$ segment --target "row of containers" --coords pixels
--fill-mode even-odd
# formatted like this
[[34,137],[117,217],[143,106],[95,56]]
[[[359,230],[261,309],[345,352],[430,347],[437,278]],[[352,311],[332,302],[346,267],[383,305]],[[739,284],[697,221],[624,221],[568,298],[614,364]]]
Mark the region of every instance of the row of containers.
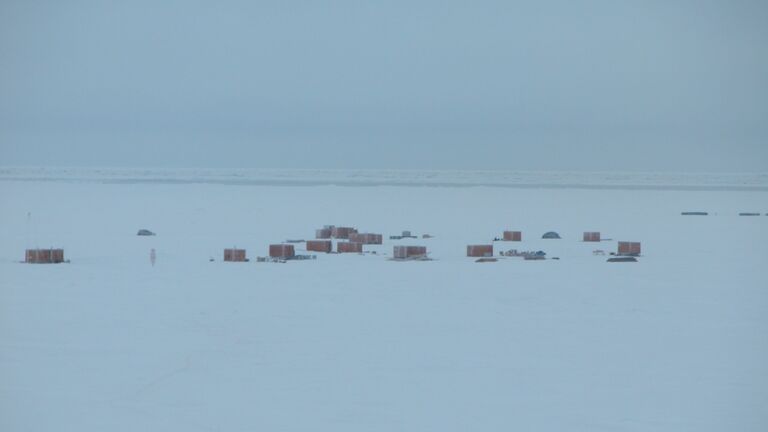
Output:
[[[336,253],[363,253],[363,245],[383,245],[383,238],[382,234],[366,233],[359,233],[355,228],[330,226],[316,231],[316,239],[306,241],[305,245],[308,252],[333,253],[333,244],[332,239],[343,240],[336,243]],[[63,249],[26,249],[25,258],[25,263],[49,264],[65,262]],[[427,259],[427,246],[395,245],[393,249],[393,259],[401,260]],[[271,244],[268,250],[270,259],[290,260],[297,257],[296,250],[293,244]],[[641,252],[641,242],[619,241],[616,255],[627,256],[639,256]],[[480,245],[468,245],[466,253],[468,257],[492,257],[494,253],[494,244],[482,244]],[[224,261],[231,262],[243,262],[248,261],[245,249],[229,248],[224,250]],[[502,241],[522,242],[522,231],[504,231]],[[601,242],[600,232],[583,232],[583,242]],[[402,236],[393,236],[393,238],[416,237],[405,231]],[[560,238],[547,235],[543,238]]]
[[[625,256],[641,256],[641,243],[633,241],[619,241],[617,251],[614,255]],[[481,244],[477,245],[467,245],[467,257],[477,257],[482,258],[494,256],[494,244]],[[520,242],[522,240],[522,231],[504,231],[502,238],[497,240]],[[583,242],[600,242],[602,241],[600,232],[591,231],[583,233]],[[541,237],[544,239],[560,239],[560,236],[555,232],[547,232]]]
[[[334,253],[333,240],[337,240],[335,253],[363,253],[363,245],[383,245],[383,235],[375,233],[360,233],[356,228],[328,225],[315,231],[315,239],[304,241],[306,252],[329,253]],[[393,249],[393,259],[400,260],[427,259],[427,246],[395,245]],[[305,256],[297,255],[294,244],[271,244],[268,250],[270,260],[290,260]],[[224,261],[237,262],[248,261],[245,249],[224,249]],[[414,238],[409,231],[403,231],[401,235],[389,237],[393,239]]]
[[[425,259],[427,256],[427,250],[426,246],[396,245],[393,248],[393,258],[396,260],[402,260]],[[269,259],[290,260],[298,256],[296,253],[294,245],[290,244],[275,244],[269,246]],[[243,262],[248,261],[245,249],[237,249],[233,248],[224,250],[224,261],[233,262]],[[331,253],[331,241],[323,241],[311,240],[307,242],[307,250],[310,251]],[[337,253],[363,253],[362,244],[358,243],[345,243],[337,243],[342,246]],[[311,249],[310,243],[316,243],[323,242],[324,244],[323,248]]]
[[[363,253],[363,245],[383,245],[383,238],[382,234],[366,233],[359,233],[355,228],[327,226],[321,229],[316,230],[316,239],[305,242],[307,252],[333,253],[333,244],[332,239],[343,240],[336,243],[336,253]],[[393,260],[427,259],[427,246],[393,245]],[[269,246],[269,258],[274,259],[289,260],[297,256],[294,244],[274,244]],[[466,252],[467,257],[494,257],[494,244],[482,244],[480,245],[468,245]],[[623,256],[639,256],[641,252],[641,242],[619,241],[616,255]],[[224,255],[224,261],[247,261],[245,249],[226,249]],[[522,241],[522,231],[504,231],[501,240],[506,241],[518,242]],[[601,242],[601,232],[583,232],[583,242]],[[542,238],[561,238],[556,233],[548,232]],[[417,238],[406,231],[402,236],[391,236],[398,239],[406,237]]]

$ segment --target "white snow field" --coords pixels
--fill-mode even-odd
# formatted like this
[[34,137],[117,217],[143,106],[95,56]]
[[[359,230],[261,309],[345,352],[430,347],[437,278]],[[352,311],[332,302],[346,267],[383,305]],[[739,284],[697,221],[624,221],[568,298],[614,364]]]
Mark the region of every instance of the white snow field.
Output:
[[[768,189],[758,181],[741,189],[714,181],[698,188],[666,186],[662,178],[633,188],[500,187],[448,187],[311,185],[311,178],[298,185],[226,182],[103,181],[100,177],[71,179],[57,175],[0,178],[0,431],[768,431],[768,204]],[[324,224],[348,225],[385,235],[384,245],[364,247],[379,254],[318,255],[316,260],[281,264],[254,262],[271,244],[294,238],[311,239]],[[496,249],[543,250],[560,260],[530,261],[510,257],[495,263],[476,263],[465,255],[467,244],[486,243],[506,229],[523,231],[523,242],[496,243]],[[643,255],[637,263],[609,263],[593,249],[616,250],[616,240],[642,241]],[[26,247],[63,247],[70,263],[53,265],[20,264]],[[389,262],[393,244],[426,244],[434,262]],[[223,248],[246,247],[251,263],[223,263]],[[434,238],[392,242],[387,237],[405,229]],[[607,240],[598,244],[581,242],[582,231],[600,231]],[[683,217],[680,211],[709,211],[709,217]],[[563,240],[541,240],[542,232],[558,231]],[[156,231],[156,237],[136,237],[139,228]],[[157,249],[157,265],[150,266],[149,252]],[[760,217],[739,217],[738,212],[761,212]]]

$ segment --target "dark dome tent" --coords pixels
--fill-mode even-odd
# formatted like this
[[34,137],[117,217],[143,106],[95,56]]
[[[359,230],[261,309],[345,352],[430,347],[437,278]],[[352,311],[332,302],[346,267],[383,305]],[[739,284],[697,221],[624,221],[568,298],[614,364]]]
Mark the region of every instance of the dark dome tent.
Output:
[[561,239],[561,238],[558,233],[550,231],[551,232],[547,232],[541,237],[544,239]]

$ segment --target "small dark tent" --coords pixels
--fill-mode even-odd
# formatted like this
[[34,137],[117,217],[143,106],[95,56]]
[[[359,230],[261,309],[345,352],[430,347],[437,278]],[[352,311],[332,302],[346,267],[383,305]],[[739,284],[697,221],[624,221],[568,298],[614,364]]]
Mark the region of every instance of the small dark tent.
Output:
[[561,238],[558,233],[554,232],[548,232],[544,234],[543,234],[542,238],[545,239],[561,239]]

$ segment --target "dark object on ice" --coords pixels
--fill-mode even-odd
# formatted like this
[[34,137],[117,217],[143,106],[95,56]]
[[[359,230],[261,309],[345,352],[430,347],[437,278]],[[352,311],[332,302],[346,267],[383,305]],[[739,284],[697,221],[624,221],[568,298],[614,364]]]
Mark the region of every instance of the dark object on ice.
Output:
[[681,215],[688,216],[707,216],[708,214],[708,212],[693,211],[691,212],[682,212]]
[[157,235],[153,232],[149,230],[145,229],[140,229],[137,233],[138,236],[154,236]]
[[65,262],[63,249],[27,249],[25,252],[25,263],[44,264],[52,264]]
[[306,241],[302,239],[289,239],[284,242],[286,243],[295,244],[299,243],[303,243]]
[[547,258],[543,255],[533,254],[535,255],[526,255],[524,256],[524,260],[544,260]]
[[554,232],[546,232],[542,237],[542,239],[561,239],[561,238],[558,233]]
[[499,260],[495,258],[491,258],[485,257],[484,258],[480,258],[474,261],[480,263],[492,262],[496,262]]
[[538,251],[532,255],[535,256],[542,256],[540,257],[546,256],[546,253],[543,251]]
[[739,216],[760,216],[760,213],[744,212],[740,213],[739,212]]
[[[392,235],[388,237],[393,240],[398,240],[407,238],[411,238],[415,239],[419,237],[412,235],[411,231],[403,230],[405,231],[402,231],[401,235]],[[429,237],[424,237],[427,238]]]
[[634,257],[616,257],[612,258],[608,258],[607,262],[637,262],[638,260]]
[[560,260],[560,258],[558,257],[553,257],[550,259],[556,260]]

